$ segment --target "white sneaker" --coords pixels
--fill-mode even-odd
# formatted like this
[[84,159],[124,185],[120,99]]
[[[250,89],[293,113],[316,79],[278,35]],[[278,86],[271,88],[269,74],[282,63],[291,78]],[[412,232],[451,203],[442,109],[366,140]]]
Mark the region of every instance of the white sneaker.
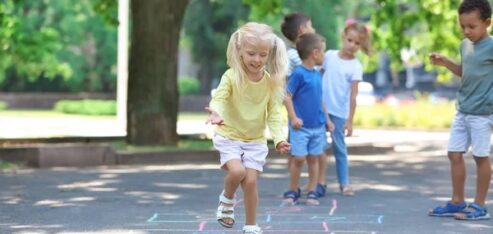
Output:
[[255,225],[245,225],[243,228],[243,233],[246,234],[262,234],[263,232],[261,228],[259,226]]

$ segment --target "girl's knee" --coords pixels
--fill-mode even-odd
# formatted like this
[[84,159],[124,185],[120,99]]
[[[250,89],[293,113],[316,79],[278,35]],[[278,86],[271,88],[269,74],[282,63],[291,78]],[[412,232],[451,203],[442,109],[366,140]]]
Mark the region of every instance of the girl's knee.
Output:
[[228,173],[229,175],[234,177],[237,178],[243,179],[245,177],[246,173],[246,172],[245,168],[241,167],[237,167],[233,168],[229,168]]
[[245,177],[243,182],[246,187],[256,187],[257,185],[257,177],[255,176],[247,176]]

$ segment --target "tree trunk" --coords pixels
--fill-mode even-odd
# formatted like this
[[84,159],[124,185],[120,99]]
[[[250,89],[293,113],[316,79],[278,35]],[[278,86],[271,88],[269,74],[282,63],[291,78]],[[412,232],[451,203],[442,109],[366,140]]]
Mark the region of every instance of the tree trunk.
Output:
[[182,21],[188,1],[188,0],[131,0],[132,26],[131,43],[129,63],[128,95],[127,108],[127,140],[128,144],[143,145],[176,144],[178,140],[176,129],[179,95],[178,97],[177,77],[178,45]]

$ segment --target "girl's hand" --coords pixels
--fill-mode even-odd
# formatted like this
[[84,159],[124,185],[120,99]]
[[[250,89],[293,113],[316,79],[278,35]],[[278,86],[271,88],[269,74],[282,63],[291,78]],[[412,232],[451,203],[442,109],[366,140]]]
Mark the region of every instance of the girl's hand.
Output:
[[434,65],[444,66],[445,65],[446,57],[443,56],[437,53],[430,53],[429,56],[430,62]]
[[303,122],[300,118],[296,117],[291,120],[291,125],[294,129],[298,129],[302,127],[303,126]]
[[290,145],[289,143],[285,141],[283,141],[279,142],[276,146],[276,150],[282,154],[285,154],[289,152],[291,147],[291,143]]
[[335,128],[333,124],[330,120],[327,120],[326,125],[326,131],[327,131],[332,133]]
[[213,110],[208,107],[205,107],[205,109],[208,113],[209,111],[209,116],[207,120],[206,119],[206,124],[210,123],[214,125],[222,125],[224,124],[224,120],[222,118],[217,112]]
[[346,131],[346,136],[352,136],[353,130],[352,122],[351,121],[347,121],[345,124],[344,128]]

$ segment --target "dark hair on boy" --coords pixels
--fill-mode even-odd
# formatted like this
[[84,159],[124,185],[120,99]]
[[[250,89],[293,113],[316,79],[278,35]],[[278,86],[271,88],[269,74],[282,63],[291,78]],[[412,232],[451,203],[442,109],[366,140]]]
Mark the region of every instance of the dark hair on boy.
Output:
[[309,57],[313,50],[321,48],[321,43],[325,43],[326,39],[322,36],[316,33],[306,33],[301,35],[296,43],[296,48],[301,59],[303,60]]
[[464,0],[460,5],[458,11],[459,14],[468,13],[472,12],[477,10],[479,12],[481,20],[486,20],[489,18],[491,18],[492,10],[488,0]]
[[298,33],[300,26],[304,25],[306,23],[311,20],[309,17],[301,13],[295,12],[297,13],[292,13],[285,16],[281,25],[281,30],[284,36],[292,42],[296,41],[298,37]]

